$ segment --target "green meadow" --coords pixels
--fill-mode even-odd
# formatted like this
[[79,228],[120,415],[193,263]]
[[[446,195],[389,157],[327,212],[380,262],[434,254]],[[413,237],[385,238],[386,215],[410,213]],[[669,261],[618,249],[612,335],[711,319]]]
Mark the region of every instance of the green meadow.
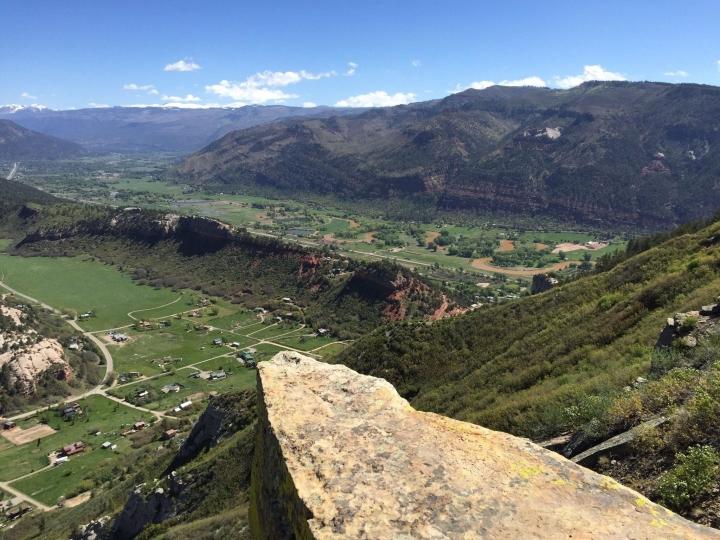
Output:
[[[117,440],[122,429],[139,420],[151,421],[152,416],[111,400],[103,396],[94,395],[78,401],[85,413],[73,421],[65,421],[53,410],[41,412],[36,416],[18,423],[21,428],[29,428],[43,420],[51,427],[56,430],[54,434],[19,446],[4,444],[0,449],[0,481],[8,481],[44,468],[49,464],[48,455],[66,445],[76,441],[82,441],[94,448],[106,440]],[[70,461],[81,460],[90,453],[71,457]],[[94,435],[98,430],[104,434],[99,438]]]
[[[84,329],[99,330],[133,323],[127,313],[140,309],[153,308],[176,301],[180,295],[168,289],[159,289],[135,283],[129,276],[110,266],[81,257],[66,258],[32,257],[28,258],[0,254],[0,275],[10,287],[59,309],[67,309],[79,313],[93,310],[96,316],[81,322]],[[151,316],[146,311],[142,316]]]

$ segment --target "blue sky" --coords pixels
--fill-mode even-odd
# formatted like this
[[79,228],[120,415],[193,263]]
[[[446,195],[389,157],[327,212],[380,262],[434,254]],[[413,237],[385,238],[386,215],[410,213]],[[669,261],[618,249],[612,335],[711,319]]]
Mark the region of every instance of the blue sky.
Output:
[[423,1],[268,1],[264,2],[131,0],[114,1],[0,0],[2,35],[0,50],[0,104],[40,104],[55,108],[79,108],[100,105],[171,104],[190,106],[261,104],[386,105],[436,98],[472,85],[481,88],[493,83],[571,86],[588,79],[655,80],[720,84],[720,2],[716,0],[674,1],[655,0],[613,1]]

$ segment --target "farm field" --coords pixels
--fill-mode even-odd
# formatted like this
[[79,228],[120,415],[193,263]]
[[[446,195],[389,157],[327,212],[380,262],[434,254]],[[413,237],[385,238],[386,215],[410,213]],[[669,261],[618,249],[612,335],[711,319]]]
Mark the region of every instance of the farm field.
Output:
[[60,309],[66,309],[78,313],[94,310],[95,317],[83,321],[83,327],[90,330],[97,330],[130,324],[134,321],[127,313],[140,309],[154,308],[177,301],[180,295],[168,289],[159,289],[137,284],[128,276],[110,266],[81,257],[65,258],[27,257],[18,257],[0,253],[0,275],[9,286]]
[[[124,385],[112,390],[111,395],[124,399],[133,399],[138,392],[148,391],[151,400],[141,402],[143,407],[154,410],[167,411],[189,398],[195,404],[205,402],[207,397],[212,394],[241,390],[253,387],[256,383],[256,370],[245,368],[236,358],[226,356],[205,361],[194,366],[182,368],[175,371],[150,380]],[[202,372],[218,371],[223,370],[228,376],[224,379],[211,381],[193,376]],[[171,384],[177,384],[180,388],[178,392],[162,392],[163,387]]]
[[[199,214],[219,219],[260,234],[267,234],[315,247],[328,245],[347,256],[363,260],[389,259],[437,279],[463,280],[459,274],[476,275],[491,283],[490,290],[501,291],[509,278],[519,284],[527,284],[533,273],[558,270],[560,259],[555,255],[512,257],[518,264],[480,264],[473,261],[526,248],[553,250],[560,243],[584,243],[592,241],[610,241],[610,246],[600,250],[568,252],[565,259],[573,264],[585,262],[585,254],[589,253],[590,261],[624,247],[629,236],[614,236],[605,232],[561,229],[557,224],[492,221],[479,215],[471,218],[449,216],[446,222],[418,222],[389,218],[376,208],[350,208],[330,199],[297,200],[259,196],[252,194],[199,191],[193,187],[165,183],[152,178],[148,173],[161,170],[168,162],[167,155],[154,158],[126,159],[110,163],[89,159],[82,160],[84,199],[96,202],[164,208],[174,212]],[[28,181],[59,195],[77,188],[78,180],[68,173],[55,177],[26,171]],[[441,240],[441,249],[428,247],[438,240],[442,233],[450,236],[451,242]],[[86,171],[91,163],[103,172],[94,176]],[[533,271],[523,272],[517,268],[529,268]]]
[[[99,395],[94,395],[78,401],[84,414],[73,421],[64,421],[54,410],[44,411],[30,418],[18,422],[19,427],[26,429],[43,422],[54,429],[55,433],[32,442],[17,446],[3,443],[0,447],[0,481],[9,481],[45,468],[49,465],[48,454],[66,445],[81,440],[93,448],[106,440],[117,441],[121,430],[139,420],[150,422],[153,416],[131,408]],[[87,452],[81,455],[75,456],[69,461],[81,460],[93,452]],[[99,439],[93,434],[99,431],[103,434]]]

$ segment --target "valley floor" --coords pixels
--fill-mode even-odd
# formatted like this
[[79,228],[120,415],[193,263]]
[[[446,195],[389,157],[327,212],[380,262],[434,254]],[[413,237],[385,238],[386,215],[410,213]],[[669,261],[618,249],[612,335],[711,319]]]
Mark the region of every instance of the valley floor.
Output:
[[[133,452],[163,438],[163,432],[185,426],[203,410],[210,395],[255,387],[255,370],[241,356],[262,362],[282,350],[295,350],[319,359],[339,352],[348,344],[314,332],[299,321],[275,319],[273,314],[250,311],[221,299],[204,297],[193,291],[173,291],[138,285],[114,268],[83,258],[28,258],[0,255],[0,288],[26,301],[35,303],[64,316],[68,324],[94,342],[103,353],[106,373],[105,383],[52,405],[19,412],[5,418],[18,424],[0,439],[0,491],[43,512],[81,501],[110,476],[117,465],[132,460]],[[58,449],[80,440],[86,448],[78,454],[56,462]],[[75,402],[83,414],[69,421],[60,416],[62,405]],[[93,312],[91,317],[78,318],[84,312]]]

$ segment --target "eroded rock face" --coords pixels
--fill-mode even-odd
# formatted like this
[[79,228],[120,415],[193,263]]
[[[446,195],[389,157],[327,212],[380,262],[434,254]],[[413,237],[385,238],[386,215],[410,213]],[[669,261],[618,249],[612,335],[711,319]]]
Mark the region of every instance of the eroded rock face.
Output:
[[6,341],[13,344],[7,352],[0,354],[0,367],[7,366],[8,372],[8,379],[7,384],[12,387],[18,387],[22,393],[28,395],[34,393],[38,379],[45,373],[49,371],[56,377],[63,380],[71,380],[73,375],[72,369],[64,355],[62,346],[56,339],[44,338],[34,342],[36,334],[18,336],[15,332],[12,336],[5,336],[0,342]]
[[251,522],[255,538],[378,538],[429,539],[456,538],[720,538],[718,531],[695,525],[607,477],[596,474],[526,440],[434,414],[416,411],[384,380],[358,374],[345,366],[324,364],[293,352],[284,352],[258,366],[259,407],[260,419],[252,483]]

